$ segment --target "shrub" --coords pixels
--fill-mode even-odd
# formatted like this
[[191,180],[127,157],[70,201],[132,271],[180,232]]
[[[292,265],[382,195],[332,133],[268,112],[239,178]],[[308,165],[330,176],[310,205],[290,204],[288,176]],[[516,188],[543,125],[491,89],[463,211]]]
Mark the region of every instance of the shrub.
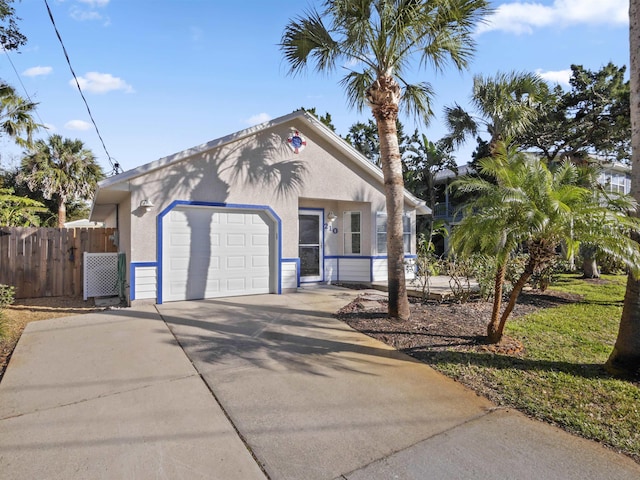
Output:
[[3,330],[4,323],[3,312],[2,310],[7,306],[13,303],[15,296],[15,287],[11,286],[0,284],[0,337],[4,336],[3,335]]
[[6,306],[10,305],[14,302],[15,298],[15,288],[12,286],[0,284],[0,310],[4,309]]

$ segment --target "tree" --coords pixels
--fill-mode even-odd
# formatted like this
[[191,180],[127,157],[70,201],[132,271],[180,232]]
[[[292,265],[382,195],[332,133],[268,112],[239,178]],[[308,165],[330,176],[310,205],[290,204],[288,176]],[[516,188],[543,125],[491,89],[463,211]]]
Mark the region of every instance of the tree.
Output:
[[[369,118],[366,123],[362,122],[356,122],[350,128],[345,140],[377,166],[381,168],[380,145],[377,124]],[[397,119],[396,126],[400,155],[403,160],[410,141],[410,137],[404,134],[404,125]]]
[[537,74],[512,72],[510,73],[499,73],[493,77],[475,76],[471,100],[477,115],[467,112],[459,105],[445,108],[445,121],[450,132],[444,139],[445,144],[452,149],[464,143],[469,136],[476,137],[483,126],[489,135],[488,150],[490,154],[494,154],[497,144],[508,139],[517,139],[520,134],[532,127],[538,115],[537,106],[539,99],[549,90],[546,84]]
[[[487,330],[487,342],[496,343],[501,340],[505,325],[522,289],[533,274],[541,272],[556,261],[558,248],[564,243],[570,254],[583,242],[596,245],[613,257],[624,262],[637,273],[640,268],[640,245],[629,237],[630,231],[640,231],[640,221],[618,208],[624,197],[618,197],[616,209],[602,203],[587,189],[579,185],[580,177],[577,167],[567,160],[552,171],[542,162],[517,151],[515,146],[507,146],[505,142],[498,142],[493,156],[478,161],[481,174],[491,178],[464,177],[453,183],[460,193],[474,192],[480,194],[466,206],[467,214],[453,232],[452,240],[457,252],[465,254],[477,251],[497,257],[497,265],[493,311]],[[499,316],[506,262],[521,244],[524,244],[527,257],[525,269],[516,282],[503,312]],[[636,205],[632,198],[627,196],[626,210],[634,209]]]
[[0,81],[0,131],[15,140],[17,144],[26,147],[31,146],[33,133],[38,129],[39,125],[33,120],[32,115],[35,110],[36,104],[20,97],[10,85]]
[[20,20],[17,16],[16,18],[14,9],[11,5],[14,0],[0,0],[0,44],[4,50],[17,50],[18,48],[26,43],[27,39],[18,29],[16,20]]
[[318,119],[322,123],[334,132],[336,131],[336,129],[332,122],[332,118],[330,113],[326,112],[323,116],[316,113],[316,107],[309,108],[301,107],[300,110],[304,111],[309,113]]
[[58,207],[58,228],[62,228],[66,220],[66,209],[69,202],[89,199],[95,190],[97,184],[104,176],[102,169],[96,160],[92,152],[84,147],[82,141],[63,138],[59,135],[52,135],[47,142],[40,140],[36,142],[32,152],[23,157],[21,169],[21,177],[32,191],[40,189],[46,199],[55,199]]
[[630,154],[630,142],[631,132],[629,112],[629,81],[624,80],[626,67],[617,67],[611,63],[594,72],[577,65],[571,65],[572,75],[570,81],[570,90],[565,92],[559,85],[541,96],[538,103],[539,119],[531,129],[518,137],[517,142],[524,148],[539,152],[549,161],[563,160],[561,158],[583,158],[588,155],[621,161],[628,161]]
[[[20,146],[28,146],[32,140],[32,135],[38,127],[32,117],[36,104],[26,100],[19,96],[12,87],[0,79],[0,131],[15,140]],[[0,0],[0,45],[6,51],[16,50],[26,43],[26,38],[18,29],[16,21],[20,19],[15,16],[15,12],[12,6],[13,0]]]
[[342,80],[350,104],[361,111],[367,104],[371,109],[379,133],[381,162],[384,177],[387,217],[387,234],[389,301],[389,318],[407,319],[410,315],[405,279],[402,223],[403,207],[403,174],[396,124],[401,107],[410,115],[417,115],[427,122],[432,113],[430,106],[432,87],[426,82],[414,84],[408,82],[406,75],[417,59],[420,66],[430,63],[438,71],[450,62],[459,69],[466,68],[474,50],[473,28],[489,10],[487,0],[325,0],[323,13],[311,8],[304,15],[290,21],[285,28],[280,46],[293,74],[298,73],[313,62],[318,72],[333,72],[338,65],[349,65],[348,72]]
[[[620,376],[626,376],[637,375],[640,370],[640,280],[630,275],[628,277],[621,319],[617,337],[614,347],[605,365],[606,369],[613,374]],[[632,167],[631,192],[636,200],[640,200],[640,0],[630,0],[629,8],[630,30],[630,107],[631,129],[631,161]]]
[[31,226],[39,226],[40,222],[38,214],[47,210],[43,204],[29,198],[25,197],[16,196],[12,188],[0,188],[0,226],[18,226],[22,227]]

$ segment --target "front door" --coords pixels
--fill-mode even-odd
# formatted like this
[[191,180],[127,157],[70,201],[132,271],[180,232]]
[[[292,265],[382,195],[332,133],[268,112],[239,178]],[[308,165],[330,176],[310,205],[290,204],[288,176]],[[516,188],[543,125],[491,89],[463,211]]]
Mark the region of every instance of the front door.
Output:
[[300,282],[318,282],[323,280],[323,210],[304,209],[299,211],[299,247],[300,269]]

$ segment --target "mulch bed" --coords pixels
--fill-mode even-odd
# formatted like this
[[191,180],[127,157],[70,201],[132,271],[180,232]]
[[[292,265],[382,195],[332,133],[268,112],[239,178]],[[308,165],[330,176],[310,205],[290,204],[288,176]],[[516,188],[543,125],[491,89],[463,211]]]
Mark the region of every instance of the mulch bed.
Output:
[[[387,300],[385,295],[367,293],[359,296],[335,315],[353,328],[381,341],[397,349],[418,357],[444,351],[488,351],[501,354],[516,355],[524,353],[522,343],[505,336],[498,345],[487,345],[485,340],[487,325],[491,315],[492,303],[478,300],[465,303],[446,302],[438,303],[434,302],[424,303],[412,299],[411,310],[411,318],[406,321],[390,321],[387,316]],[[529,291],[522,292],[512,314],[512,318],[523,316],[540,309],[580,301],[581,296],[553,291]]]

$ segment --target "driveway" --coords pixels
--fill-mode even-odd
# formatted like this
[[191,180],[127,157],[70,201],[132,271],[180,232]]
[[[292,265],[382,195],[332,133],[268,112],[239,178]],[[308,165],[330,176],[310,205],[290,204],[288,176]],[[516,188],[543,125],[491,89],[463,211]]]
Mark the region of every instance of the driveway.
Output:
[[174,335],[266,473],[273,479],[350,479],[502,478],[561,479],[640,478],[640,468],[633,461],[547,425],[530,420],[516,412],[501,409],[421,363],[349,328],[331,315],[353,297],[353,292],[331,288],[310,288],[296,294],[261,296],[163,304],[157,308]]
[[500,409],[428,367],[346,326],[331,315],[361,292],[325,287],[302,290],[298,293],[151,305],[31,323],[24,331],[0,385],[0,478],[77,480],[94,479],[332,480],[424,479],[640,479],[640,466],[626,457],[510,410]]

